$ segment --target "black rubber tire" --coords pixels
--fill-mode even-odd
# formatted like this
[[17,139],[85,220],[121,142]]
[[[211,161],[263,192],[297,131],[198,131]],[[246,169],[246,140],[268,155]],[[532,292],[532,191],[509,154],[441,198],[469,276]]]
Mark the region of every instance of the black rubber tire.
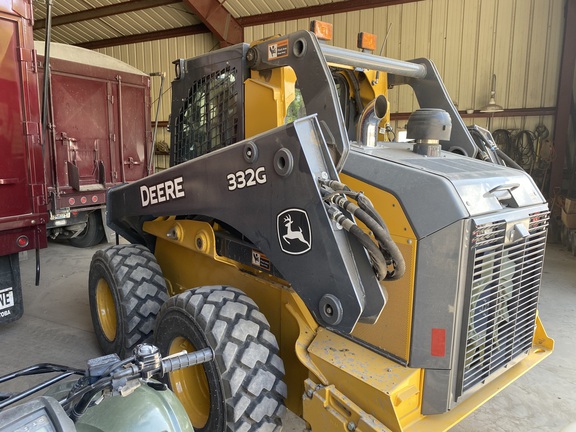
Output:
[[[140,343],[151,341],[156,317],[161,307],[168,299],[166,285],[161,269],[156,260],[155,256],[145,247],[141,245],[119,245],[97,251],[92,258],[89,275],[89,297],[92,320],[95,333],[100,346],[105,354],[117,353],[122,359],[131,355],[134,347]],[[97,297],[98,283],[106,283],[111,295],[113,303],[112,308],[116,318],[114,336],[108,337],[102,325]]]
[[89,214],[86,226],[86,228],[77,236],[68,240],[69,244],[75,247],[82,248],[90,247],[101,243],[105,237],[105,233],[101,216],[99,211],[94,211]]
[[[240,290],[227,286],[212,286],[194,289],[170,298],[162,308],[157,320],[155,332],[155,342],[163,355],[167,355],[174,340],[178,338],[187,339],[196,350],[209,346],[215,351],[215,360],[204,365],[210,397],[208,418],[203,425],[193,425],[196,432],[269,431],[281,431],[281,419],[285,412],[284,400],[288,391],[284,381],[284,365],[278,354],[279,349],[275,336],[270,332],[268,322],[255,303]],[[169,377],[165,377],[167,385],[171,384]]]

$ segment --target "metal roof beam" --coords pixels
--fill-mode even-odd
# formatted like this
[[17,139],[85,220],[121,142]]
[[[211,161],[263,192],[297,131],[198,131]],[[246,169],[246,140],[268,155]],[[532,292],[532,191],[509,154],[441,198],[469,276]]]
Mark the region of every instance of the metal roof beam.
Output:
[[243,28],[238,22],[225,8],[218,0],[183,0],[183,2],[210,30],[220,42],[221,47],[235,44],[243,42],[244,36]]
[[210,33],[210,31],[203,23],[195,25],[171,29],[133,35],[93,41],[77,44],[77,46],[89,49],[96,49],[129,44],[163,39],[200,34]]
[[[84,21],[101,18],[114,15],[142,10],[176,3],[180,3],[181,0],[132,0],[124,2],[77,12],[52,17],[52,27]],[[34,25],[34,30],[45,28],[46,20],[37,20]]]
[[355,11],[370,8],[382,7],[401,4],[418,2],[423,0],[347,0],[338,2],[299,8],[275,12],[242,17],[237,19],[238,23],[243,27],[251,26],[298,19],[324,15],[334,14]]

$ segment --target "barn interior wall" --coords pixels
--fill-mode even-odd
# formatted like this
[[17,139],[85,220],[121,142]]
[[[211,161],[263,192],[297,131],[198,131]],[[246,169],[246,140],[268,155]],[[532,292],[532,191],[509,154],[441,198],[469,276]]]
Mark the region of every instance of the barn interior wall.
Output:
[[[480,109],[489,102],[493,74],[496,75],[496,102],[506,109],[554,107],[556,102],[563,33],[565,0],[425,0],[411,3],[255,26],[245,28],[244,37],[248,42],[277,34],[284,34],[301,29],[308,29],[311,20],[316,19],[331,22],[334,28],[334,45],[356,50],[356,36],[359,31],[375,33],[383,56],[406,60],[422,57],[430,58],[436,65],[451,97],[460,110]],[[218,42],[210,33],[100,49],[99,51],[124,61],[146,72],[162,71],[167,73],[159,120],[167,121],[170,109],[170,83],[174,76],[172,61],[178,58],[188,58],[218,48]],[[464,119],[467,124],[474,124],[494,130],[499,128],[534,130],[537,125],[544,124],[552,134],[553,116],[527,116],[523,117],[473,117]],[[417,109],[417,104],[409,89],[395,88],[389,93],[393,112],[406,113]],[[152,78],[153,101],[157,98],[160,82],[159,78]],[[163,129],[158,132],[157,141],[169,142],[169,134]],[[399,120],[392,125],[397,128],[405,126],[406,120]]]

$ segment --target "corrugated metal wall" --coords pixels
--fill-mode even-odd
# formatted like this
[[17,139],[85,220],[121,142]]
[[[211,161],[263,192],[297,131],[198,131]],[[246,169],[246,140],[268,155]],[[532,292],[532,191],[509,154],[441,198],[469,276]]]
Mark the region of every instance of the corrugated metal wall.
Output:
[[[170,85],[175,76],[173,61],[179,58],[190,58],[210,51],[219,47],[218,41],[210,34],[203,34],[187,37],[183,37],[105,48],[97,51],[119,59],[147,73],[156,72],[165,72],[166,74],[159,116],[159,121],[167,121],[170,113],[171,103],[171,96]],[[161,80],[154,76],[151,80],[151,98],[153,102],[151,119],[154,120],[157,106]],[[156,141],[170,143],[170,138],[165,128],[159,128]],[[167,158],[159,158],[159,167],[167,163]]]
[[[380,45],[385,39],[387,28],[391,25],[383,56],[407,60],[420,57],[428,57],[436,64],[451,97],[461,110],[472,109],[478,110],[489,102],[492,74],[496,74],[496,102],[507,109],[549,107],[555,106],[563,30],[565,0],[426,0],[412,3],[245,28],[245,40],[250,41],[277,34],[284,34],[300,29],[308,29],[311,19],[320,19],[334,24],[334,45],[355,50],[357,32],[362,31],[376,33]],[[210,34],[185,37],[104,49],[100,51],[129,63],[145,71],[167,71],[169,84],[174,75],[171,61],[177,58],[186,58],[206,52],[217,47],[217,42]],[[534,130],[536,125],[543,124],[551,130],[553,125],[552,116],[533,117],[492,118],[490,129],[513,128]],[[392,89],[390,96],[393,112],[410,112],[417,108],[409,89]],[[162,99],[161,120],[167,120],[170,107],[169,90]],[[465,123],[487,127],[488,118],[468,118]],[[152,85],[153,95],[158,93],[159,79],[154,79]],[[169,142],[169,137],[162,131],[157,140]],[[403,126],[406,121],[398,121],[397,127]]]

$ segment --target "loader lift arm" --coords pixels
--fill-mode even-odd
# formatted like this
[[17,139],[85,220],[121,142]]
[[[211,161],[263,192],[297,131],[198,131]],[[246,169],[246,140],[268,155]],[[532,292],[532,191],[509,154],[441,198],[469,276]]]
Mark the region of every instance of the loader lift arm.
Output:
[[132,242],[146,244],[153,249],[153,244],[143,231],[142,224],[150,218],[168,216],[186,217],[191,215],[206,217],[222,222],[240,232],[268,257],[302,299],[321,325],[349,334],[359,320],[373,322],[380,314],[385,304],[386,295],[375,276],[369,259],[361,245],[331,220],[323,201],[320,180],[340,181],[316,116],[310,116],[252,138],[199,157],[147,178],[110,190],[108,198],[108,224],[120,234]]

